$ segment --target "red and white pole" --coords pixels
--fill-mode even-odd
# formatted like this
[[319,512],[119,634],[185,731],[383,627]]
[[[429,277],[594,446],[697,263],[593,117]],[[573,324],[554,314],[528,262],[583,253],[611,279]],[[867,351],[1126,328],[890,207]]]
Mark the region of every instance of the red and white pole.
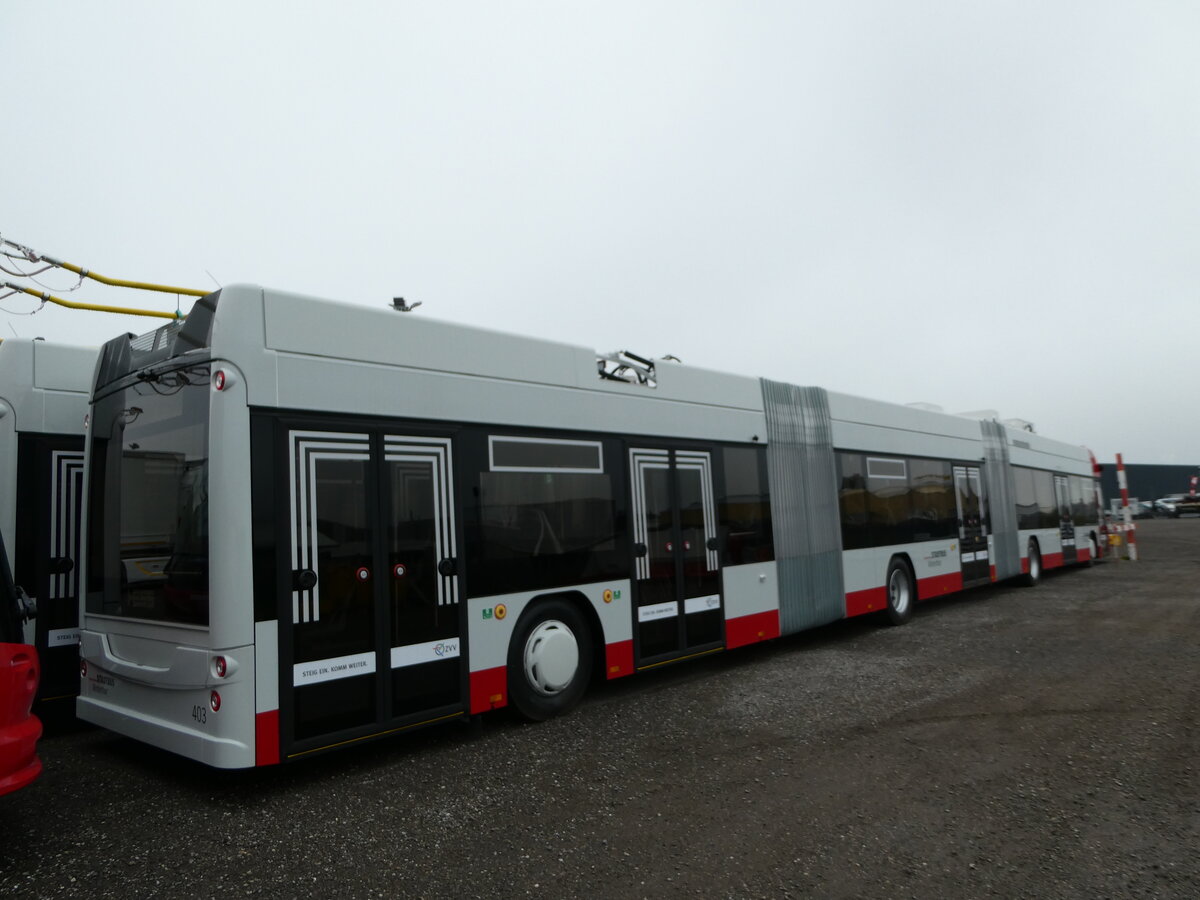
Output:
[[1125,530],[1127,534],[1127,543],[1130,561],[1137,561],[1137,553],[1135,533],[1129,501],[1126,473],[1124,468],[1122,456],[1119,452],[1116,456],[1117,476],[1121,497]]

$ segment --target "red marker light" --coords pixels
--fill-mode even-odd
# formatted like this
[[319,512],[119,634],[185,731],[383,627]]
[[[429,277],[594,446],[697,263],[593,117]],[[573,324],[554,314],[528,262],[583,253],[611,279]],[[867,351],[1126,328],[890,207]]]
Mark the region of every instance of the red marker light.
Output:
[[80,660],[80,667],[81,677],[87,678],[88,669],[88,665],[86,660]]
[[224,370],[219,370],[215,373],[213,385],[216,391],[223,391],[226,385],[226,375]]
[[217,691],[212,691],[210,698],[210,705],[213,712],[219,711],[221,704],[221,697]]
[[226,677],[227,671],[227,663],[225,657],[219,656],[214,659],[214,670],[217,677],[222,678]]

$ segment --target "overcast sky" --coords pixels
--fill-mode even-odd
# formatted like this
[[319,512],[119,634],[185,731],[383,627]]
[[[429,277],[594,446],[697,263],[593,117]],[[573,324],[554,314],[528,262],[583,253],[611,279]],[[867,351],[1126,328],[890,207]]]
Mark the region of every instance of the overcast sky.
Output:
[[[594,347],[680,357],[686,363],[864,395],[1030,419],[1041,434],[1090,446],[1102,460],[1200,464],[1200,352],[1200,3],[1181,2],[856,2],[352,3],[6,3],[0,15],[0,62],[5,98],[0,234],[110,276],[199,287],[245,281],[378,306],[397,294],[424,305],[415,313]],[[156,321],[47,308],[24,296],[0,300],[0,333],[97,344],[120,331],[148,331]],[[174,299],[85,285],[71,299],[172,309]],[[77,279],[52,272],[42,280],[63,291]]]

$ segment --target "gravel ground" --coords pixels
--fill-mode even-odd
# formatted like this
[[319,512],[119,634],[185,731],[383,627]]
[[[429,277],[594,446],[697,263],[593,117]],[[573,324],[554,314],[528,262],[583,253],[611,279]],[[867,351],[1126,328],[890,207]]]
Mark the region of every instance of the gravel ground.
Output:
[[1139,531],[1142,560],[1049,574],[1038,588],[993,587],[922,605],[911,625],[897,629],[857,620],[600,687],[568,718],[529,727],[497,714],[477,729],[450,726],[364,746],[290,766],[238,773],[219,773],[95,729],[59,727],[40,744],[46,772],[32,787],[0,800],[0,895],[27,897],[526,897],[1200,897],[1200,730],[1200,520],[1145,521]]

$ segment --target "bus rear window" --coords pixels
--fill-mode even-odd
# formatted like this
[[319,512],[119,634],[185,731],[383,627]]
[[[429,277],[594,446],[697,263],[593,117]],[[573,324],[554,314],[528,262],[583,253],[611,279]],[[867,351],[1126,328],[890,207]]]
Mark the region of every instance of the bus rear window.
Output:
[[141,619],[206,625],[208,621],[208,491],[207,468],[209,368],[205,365],[159,373],[97,402],[92,413],[92,455],[89,473],[88,612]]

